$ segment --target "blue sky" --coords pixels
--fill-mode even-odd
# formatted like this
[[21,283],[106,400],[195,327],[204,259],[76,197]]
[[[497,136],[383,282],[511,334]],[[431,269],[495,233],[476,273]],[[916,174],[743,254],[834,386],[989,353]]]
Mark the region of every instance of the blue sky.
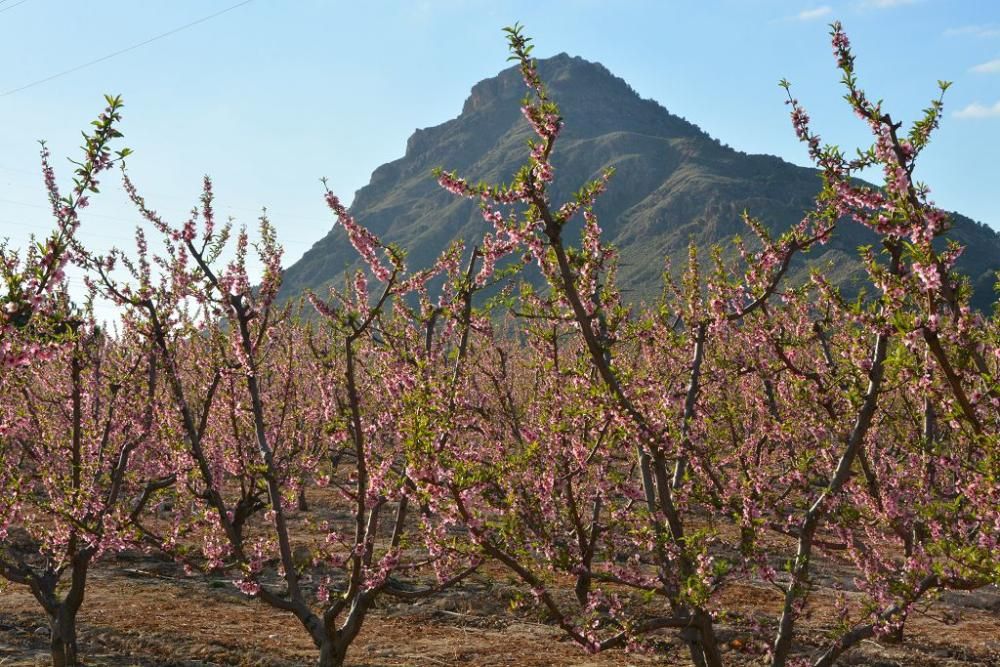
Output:
[[[519,20],[536,40],[538,57],[565,52],[602,63],[640,92],[739,150],[775,154],[802,165],[806,155],[792,133],[778,80],[787,77],[825,140],[852,147],[866,139],[864,128],[844,105],[827,36],[829,21],[842,20],[854,44],[862,85],[900,120],[913,121],[935,93],[938,78],[955,81],[946,98],[946,118],[917,175],[929,184],[938,203],[999,228],[1000,138],[1000,2],[964,0],[714,0],[657,2],[639,0],[334,2],[315,0],[253,0],[226,13],[116,57],[17,92],[3,93],[94,60],[234,5],[238,0],[0,0],[0,223],[0,235],[21,246],[30,232],[43,233],[50,226],[38,169],[38,138],[47,139],[55,157],[75,155],[80,131],[101,108],[103,93],[121,93],[126,103],[124,124],[132,174],[154,208],[178,221],[196,200],[203,173],[215,178],[219,211],[252,225],[261,207],[267,205],[292,262],[332,226],[318,178],[328,176],[333,189],[349,200],[378,165],[401,156],[411,131],[456,117],[471,86],[507,66],[502,27]],[[97,249],[129,243],[137,219],[115,184],[109,183],[85,218],[80,238]],[[69,165],[59,159],[59,173],[68,181]]]

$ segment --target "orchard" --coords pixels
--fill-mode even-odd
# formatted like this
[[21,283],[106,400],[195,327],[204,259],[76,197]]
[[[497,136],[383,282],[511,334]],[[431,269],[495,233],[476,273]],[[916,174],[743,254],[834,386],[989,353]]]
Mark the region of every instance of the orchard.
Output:
[[[629,305],[615,287],[616,252],[604,239],[594,204],[616,185],[612,171],[582,184],[569,202],[550,197],[563,118],[531,58],[532,42],[517,25],[505,31],[526,88],[521,112],[534,133],[523,166],[506,184],[473,183],[444,166],[435,173],[442,188],[481,207],[483,235],[450,243],[428,268],[410,269],[405,249],[384,242],[358,222],[333,191],[320,192],[357,254],[358,266],[337,287],[297,303],[279,301],[283,249],[265,216],[254,233],[216,220],[212,182],[207,176],[191,218],[173,225],[153,209],[127,171],[128,148],[114,151],[123,102],[111,97],[86,140],[70,194],[62,194],[45,148],[41,163],[56,226],[49,238],[21,252],[0,248],[0,575],[3,587],[29,590],[49,626],[52,665],[78,665],[89,652],[76,635],[89,572],[135,552],[170,560],[190,576],[224,576],[239,593],[296,622],[315,648],[312,663],[330,667],[351,662],[351,646],[382,604],[415,606],[481,579],[502,578],[514,584],[516,613],[533,615],[585,654],[633,651],[655,657],[672,640],[692,665],[831,665],[866,641],[907,643],[907,622],[953,592],[1000,585],[1000,320],[970,307],[969,281],[952,270],[962,248],[948,241],[949,221],[913,172],[943,114],[941,96],[907,129],[861,89],[848,37],[836,22],[830,34],[848,106],[871,132],[872,144],[852,155],[823,143],[786,81],[792,125],[823,181],[813,208],[779,236],[746,211],[747,240],[705,253],[692,246],[685,266],[664,273],[663,298],[645,307]],[[880,243],[860,250],[868,278],[864,294],[849,300],[819,271],[804,283],[790,280],[789,267],[850,224],[875,232]],[[141,221],[132,248],[97,255],[77,238],[88,200],[114,168]],[[833,600],[817,593],[830,563],[851,573]],[[64,272],[69,264],[86,273],[87,299],[74,303]],[[93,299],[115,303],[118,321],[112,327],[94,320]],[[828,607],[821,633],[803,641],[803,625],[819,605]],[[732,602],[749,585],[768,601],[757,610]],[[878,187],[859,179],[882,175]]]

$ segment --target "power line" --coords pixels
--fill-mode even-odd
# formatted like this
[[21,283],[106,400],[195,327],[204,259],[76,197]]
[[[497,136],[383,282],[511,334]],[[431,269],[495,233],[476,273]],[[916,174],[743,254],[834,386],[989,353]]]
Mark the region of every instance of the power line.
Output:
[[[139,216],[130,218],[119,216],[95,213],[88,211],[81,214],[81,218],[100,218],[128,223],[133,225],[142,224],[142,220]],[[329,225],[328,221],[305,220],[300,218],[289,218],[278,215],[273,217],[272,223],[276,219],[280,224],[291,223],[298,223],[310,225]],[[51,210],[52,206],[0,198],[0,204],[8,204],[37,209]],[[312,246],[318,240],[306,240],[291,238],[279,238],[282,245],[289,245]],[[250,209],[232,207],[225,204],[220,204],[215,206],[217,211],[235,210],[250,211]],[[48,230],[48,226],[35,223],[11,222],[10,224],[25,226],[37,226]],[[0,224],[6,222],[0,219]],[[269,213],[273,216],[273,210]]]
[[[236,9],[249,3],[253,0],[244,0],[226,8],[150,38],[146,40],[85,63],[7,91],[0,93],[0,97],[5,97],[91,66],[97,64],[167,37]],[[19,5],[28,0],[20,0]],[[7,9],[0,9],[1,13]],[[12,5],[9,9],[18,5]]]
[[[4,8],[0,9],[0,13],[8,11],[17,7],[18,6],[23,4],[29,0],[21,0],[14,4]],[[0,4],[1,4],[9,0],[0,0]]]

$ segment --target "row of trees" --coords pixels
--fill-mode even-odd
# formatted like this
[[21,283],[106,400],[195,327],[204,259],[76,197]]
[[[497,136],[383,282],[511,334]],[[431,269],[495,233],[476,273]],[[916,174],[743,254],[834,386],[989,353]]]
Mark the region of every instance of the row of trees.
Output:
[[[737,262],[691,252],[688,264],[657,306],[636,312],[623,304],[614,285],[614,251],[603,242],[593,206],[612,176],[604,173],[565,204],[550,201],[551,159],[564,121],[530,58],[531,44],[517,26],[506,31],[529,92],[521,109],[537,136],[511,185],[470,184],[455,173],[438,173],[443,188],[478,201],[489,230],[471,248],[454,242],[428,270],[408,270],[404,253],[360,226],[331,191],[326,201],[365,265],[327,295],[309,295],[311,316],[301,319],[277,300],[283,252],[264,217],[253,244],[246,230],[216,223],[209,179],[189,221],[172,226],[149,207],[122,167],[124,187],[144,222],[133,252],[91,253],[74,240],[79,216],[101,173],[129,155],[110,151],[122,102],[112,97],[88,139],[72,193],[61,195],[44,151],[43,165],[58,230],[24,257],[2,249],[6,295],[0,296],[0,577],[29,589],[50,618],[53,665],[78,664],[75,618],[83,602],[88,568],[100,557],[137,549],[166,553],[193,570],[230,572],[239,590],[297,618],[317,646],[319,665],[339,665],[379,597],[414,600],[456,585],[488,561],[507,569],[548,619],[589,652],[648,645],[663,630],[677,632],[696,666],[723,666],[721,639],[738,630],[769,665],[827,665],[866,637],[897,637],[915,605],[940,590],[966,590],[1000,582],[1000,323],[968,308],[968,286],[950,270],[961,249],[939,244],[949,222],[913,179],[914,164],[942,115],[938,98],[908,133],[857,87],[848,39],[835,23],[832,41],[851,107],[871,128],[875,144],[852,159],[820,142],[798,102],[789,96],[795,130],[822,174],[824,187],[802,222],[776,238],[747,215],[752,242],[737,242]],[[862,250],[872,287],[866,298],[846,303],[820,273],[799,287],[782,281],[795,256],[827,241],[842,224],[864,224],[879,233],[883,247]],[[810,652],[795,643],[800,617],[816,588],[816,560],[824,553],[854,563],[859,604],[839,603],[827,645]],[[68,299],[62,270],[69,260],[86,270],[90,294],[117,303],[121,326],[112,335]],[[723,605],[724,591],[752,579],[770,584],[782,610],[774,619]],[[526,264],[538,268],[544,287],[510,280]],[[881,167],[885,187],[865,186],[855,175]],[[246,269],[251,250],[265,269],[255,286]],[[159,252],[150,251],[143,229],[154,231]]]

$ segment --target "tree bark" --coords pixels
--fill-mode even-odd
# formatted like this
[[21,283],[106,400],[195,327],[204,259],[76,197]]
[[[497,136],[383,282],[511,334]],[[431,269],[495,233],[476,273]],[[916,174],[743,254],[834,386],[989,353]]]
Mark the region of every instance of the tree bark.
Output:
[[317,663],[318,667],[343,667],[346,657],[346,646],[341,642],[330,640],[323,643],[320,648],[319,658]]
[[305,512],[309,510],[309,507],[305,489],[304,487],[300,487],[297,500],[297,509],[300,511]]
[[75,621],[75,614],[71,614],[65,607],[61,605],[56,615],[50,618],[50,649],[53,667],[74,667],[80,664],[79,660]]

